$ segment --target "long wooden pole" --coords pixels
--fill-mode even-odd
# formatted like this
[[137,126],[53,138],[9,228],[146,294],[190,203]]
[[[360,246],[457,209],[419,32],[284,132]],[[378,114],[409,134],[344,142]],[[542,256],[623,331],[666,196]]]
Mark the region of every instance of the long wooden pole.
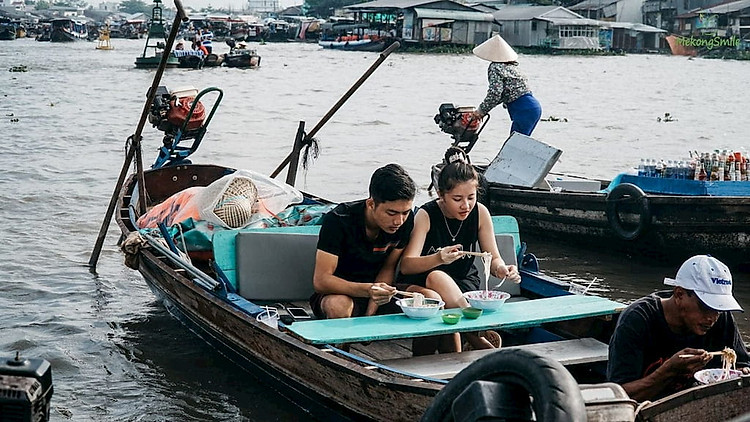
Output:
[[[383,62],[393,51],[400,47],[400,43],[396,41],[385,50],[380,53],[379,57],[367,70],[334,105],[310,132],[305,136],[304,141],[299,144],[300,148],[317,134],[317,133],[340,108]],[[290,163],[296,152],[293,150],[272,173],[270,177],[275,178],[281,172],[286,165]],[[295,142],[295,148],[297,146]]]
[[180,0],[174,0],[177,12],[158,67],[144,106],[135,134],[131,136],[130,147],[126,154],[122,169],[113,193],[88,264],[91,269],[95,269],[102,249],[107,230],[115,209],[119,192],[122,187],[129,167],[135,156],[139,187],[139,211],[144,212],[146,208],[145,201],[146,195],[143,170],[143,165],[141,157],[141,135],[146,122],[151,105],[154,99],[163,74],[181,23],[188,20],[186,13]]

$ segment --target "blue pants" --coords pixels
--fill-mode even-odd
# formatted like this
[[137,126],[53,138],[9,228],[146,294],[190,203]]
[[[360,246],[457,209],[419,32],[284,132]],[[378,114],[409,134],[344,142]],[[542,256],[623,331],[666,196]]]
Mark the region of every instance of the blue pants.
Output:
[[531,93],[524,95],[507,105],[507,109],[512,122],[511,131],[521,133],[525,135],[530,136],[541,117],[542,112],[540,104]]

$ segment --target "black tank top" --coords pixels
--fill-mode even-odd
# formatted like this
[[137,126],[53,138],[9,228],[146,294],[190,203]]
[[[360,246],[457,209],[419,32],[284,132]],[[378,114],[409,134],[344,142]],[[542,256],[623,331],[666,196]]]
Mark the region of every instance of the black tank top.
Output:
[[[454,245],[460,243],[465,251],[475,251],[478,240],[479,222],[478,205],[474,208],[463,222],[459,220],[445,217],[435,199],[420,207],[426,211],[430,219],[430,229],[427,233],[421,255],[423,256],[435,253],[438,248]],[[465,278],[468,274],[476,272],[473,257],[468,257],[435,268],[445,272],[455,279]]]

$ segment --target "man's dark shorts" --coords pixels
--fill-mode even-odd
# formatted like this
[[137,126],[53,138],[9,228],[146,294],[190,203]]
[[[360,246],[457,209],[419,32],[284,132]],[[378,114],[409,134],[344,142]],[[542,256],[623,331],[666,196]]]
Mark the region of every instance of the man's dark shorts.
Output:
[[[311,309],[317,319],[326,319],[326,316],[321,307],[322,301],[326,295],[315,293],[310,297],[310,303]],[[362,298],[358,297],[356,298],[352,298],[354,302],[354,308],[352,313],[352,317],[364,316],[370,298]],[[379,306],[376,312],[376,315],[392,314],[401,312],[401,310],[395,303],[395,297],[389,303]]]

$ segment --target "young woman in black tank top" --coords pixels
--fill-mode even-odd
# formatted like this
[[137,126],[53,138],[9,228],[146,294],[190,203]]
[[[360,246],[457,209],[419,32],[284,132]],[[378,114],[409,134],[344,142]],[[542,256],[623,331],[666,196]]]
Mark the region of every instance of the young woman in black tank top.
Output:
[[[509,281],[521,282],[516,266],[507,266],[500,256],[496,243],[490,213],[484,205],[477,202],[478,175],[460,148],[451,148],[446,154],[447,164],[438,176],[438,194],[439,198],[424,205],[418,210],[409,242],[403,253],[400,268],[406,282],[426,287],[439,293],[448,308],[461,308],[469,306],[462,292],[479,289],[479,278],[471,256],[464,255],[462,251],[472,251],[478,241],[480,250],[491,253],[490,273],[499,278],[507,277]],[[492,344],[480,336],[473,335],[466,338],[473,348],[492,348]]]

